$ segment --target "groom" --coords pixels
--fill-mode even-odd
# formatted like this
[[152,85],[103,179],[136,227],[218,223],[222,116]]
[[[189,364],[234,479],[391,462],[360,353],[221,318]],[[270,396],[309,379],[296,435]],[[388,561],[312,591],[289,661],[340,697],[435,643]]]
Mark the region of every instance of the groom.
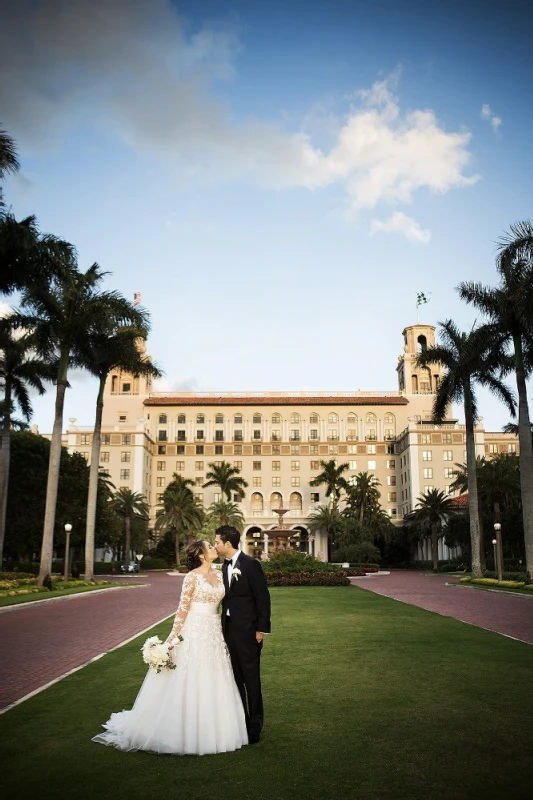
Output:
[[260,678],[260,658],[264,634],[270,633],[270,597],[263,571],[259,562],[255,559],[244,554],[239,548],[240,534],[234,527],[225,525],[216,530],[215,546],[219,555],[224,557],[223,578],[226,592],[222,604],[222,623],[224,636],[229,652],[235,678],[243,703],[250,744],[258,743],[263,725],[263,705]]

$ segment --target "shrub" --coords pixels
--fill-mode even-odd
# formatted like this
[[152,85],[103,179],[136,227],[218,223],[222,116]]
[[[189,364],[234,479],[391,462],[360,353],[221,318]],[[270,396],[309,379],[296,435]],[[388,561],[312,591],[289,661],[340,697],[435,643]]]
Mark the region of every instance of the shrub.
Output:
[[[525,582],[526,578],[526,572],[503,572],[502,574],[503,580],[509,580],[514,581]],[[483,576],[484,578],[497,579],[498,575],[496,571],[486,570]]]
[[169,564],[167,560],[163,558],[151,557],[144,557],[141,562],[141,568],[148,570],[168,570],[172,568]]
[[375,545],[370,542],[361,542],[361,543],[350,545],[336,549],[332,554],[332,560],[335,562],[355,562],[359,564],[368,563],[374,563],[381,560],[381,555],[379,550]]
[[266,579],[268,586],[345,586],[350,585],[346,572],[340,570],[332,571],[295,572],[269,571],[265,572]]
[[265,573],[270,572],[298,573],[325,572],[329,573],[338,571],[338,567],[332,564],[323,562],[310,555],[294,550],[284,550],[271,557],[269,561],[262,562],[262,566]]

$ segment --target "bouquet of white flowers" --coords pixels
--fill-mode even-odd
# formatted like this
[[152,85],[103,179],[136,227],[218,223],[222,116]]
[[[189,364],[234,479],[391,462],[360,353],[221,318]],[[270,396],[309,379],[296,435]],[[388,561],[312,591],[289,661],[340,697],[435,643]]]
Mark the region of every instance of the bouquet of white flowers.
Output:
[[[169,644],[161,641],[158,636],[154,636],[147,639],[141,649],[144,663],[148,665],[150,669],[158,673],[161,672],[161,668],[175,669],[176,665],[173,662],[169,650]],[[181,636],[177,636],[177,640],[173,640],[173,645],[183,640]]]

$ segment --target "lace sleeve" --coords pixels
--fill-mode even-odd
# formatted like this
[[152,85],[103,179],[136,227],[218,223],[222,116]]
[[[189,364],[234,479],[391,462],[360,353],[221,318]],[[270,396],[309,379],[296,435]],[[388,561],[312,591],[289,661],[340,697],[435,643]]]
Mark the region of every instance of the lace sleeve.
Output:
[[184,580],[179,604],[172,629],[167,639],[168,642],[172,642],[173,639],[179,635],[185,621],[193,598],[196,582],[196,576],[192,573],[188,573]]

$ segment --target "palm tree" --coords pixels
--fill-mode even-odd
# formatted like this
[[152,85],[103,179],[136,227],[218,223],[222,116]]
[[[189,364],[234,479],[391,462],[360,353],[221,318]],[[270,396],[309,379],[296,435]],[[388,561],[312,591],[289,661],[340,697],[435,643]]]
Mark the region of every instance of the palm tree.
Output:
[[349,469],[349,464],[347,463],[336,465],[336,461],[332,459],[328,461],[321,460],[320,465],[322,468],[322,472],[315,476],[308,484],[315,488],[325,483],[326,487],[325,497],[333,496],[333,500],[335,503],[340,494],[341,490],[346,490],[348,486],[347,480],[343,477],[343,473]]
[[21,304],[26,313],[12,316],[14,323],[32,330],[37,353],[47,360],[57,359],[55,416],[50,451],[39,581],[41,586],[51,571],[55,519],[59,473],[64,404],[69,365],[83,366],[89,362],[91,355],[89,333],[99,326],[99,322],[114,306],[118,320],[123,310],[122,300],[115,292],[98,292],[98,286],[104,276],[100,267],[95,263],[84,273],[78,272],[74,263],[66,264],[59,264],[58,274],[48,284],[36,283],[23,292]]
[[209,522],[211,522],[215,528],[225,525],[235,527],[241,534],[244,530],[245,520],[242,511],[237,504],[221,500],[211,504],[207,512]]
[[229,502],[233,493],[237,494],[241,500],[245,495],[244,489],[248,487],[248,483],[240,476],[240,471],[237,467],[232,467],[228,462],[224,461],[218,466],[213,463],[208,464],[209,470],[206,475],[207,480],[203,485],[204,489],[210,486],[219,486],[222,495],[226,495]]
[[342,516],[336,503],[331,504],[318,505],[308,519],[308,528],[311,533],[326,532],[328,539],[328,549],[335,541],[336,536],[342,531]]
[[[493,509],[495,524],[501,524],[501,506],[504,502],[509,506],[509,499],[516,494],[520,486],[519,458],[513,454],[499,453],[486,462],[483,468],[483,487],[488,501]],[[500,561],[503,570],[503,547],[501,535],[497,536]]]
[[156,513],[155,530],[165,532],[169,530],[174,531],[175,543],[176,565],[180,566],[180,549],[181,535],[198,530],[202,527],[204,515],[203,509],[198,503],[193,493],[186,485],[169,485],[163,494],[163,498],[159,508]]
[[[89,333],[90,360],[84,364],[90,372],[99,379],[94,429],[92,442],[88,496],[85,550],[85,580],[92,580],[94,573],[94,549],[99,467],[103,408],[105,386],[108,376],[113,369],[120,368],[136,376],[140,375],[161,376],[160,370],[144,357],[138,345],[139,336],[146,336],[148,331],[148,321],[146,313],[133,307],[126,299],[115,296],[108,315],[102,314],[101,326]],[[116,312],[117,306],[122,306],[120,315],[121,319],[117,321]],[[120,321],[129,315],[131,324],[125,325]]]
[[423,530],[429,527],[431,534],[431,539],[433,570],[438,571],[438,545],[439,533],[444,523],[452,516],[456,513],[453,507],[453,499],[448,496],[441,490],[433,489],[423,496],[417,499],[417,506],[412,515],[413,522]]
[[4,319],[0,328],[0,377],[4,391],[4,398],[0,406],[0,413],[2,417],[2,425],[0,455],[0,572],[2,567],[9,480],[11,431],[13,422],[12,415],[15,404],[18,406],[24,418],[29,421],[32,415],[32,409],[28,388],[30,387],[42,395],[45,391],[43,381],[52,380],[53,374],[50,364],[36,357],[32,349],[32,335],[28,334],[16,337]]
[[498,288],[488,287],[476,282],[463,282],[458,287],[460,296],[485,314],[512,351],[512,368],[515,373],[518,397],[518,433],[520,445],[520,473],[526,559],[526,568],[530,576],[533,575],[533,466],[533,448],[526,382],[533,349],[533,221],[524,221],[511,226],[510,231],[500,239],[496,266],[501,280]]
[[178,473],[174,472],[172,478],[167,487],[169,489],[174,486],[192,487],[196,485],[194,480],[185,478]]
[[355,476],[353,481],[348,485],[348,508],[351,510],[358,510],[359,521],[363,522],[365,516],[365,512],[375,512],[379,507],[379,503],[380,493],[378,488],[381,484],[374,474],[366,472],[360,472]]
[[[476,456],[476,477],[478,489],[478,512],[480,552],[480,568],[483,573],[486,568],[486,561],[484,537],[483,510],[483,501],[484,497],[483,486],[483,473],[482,469],[486,462],[484,456]],[[456,462],[454,465],[456,468],[453,472],[454,480],[450,486],[450,492],[454,492],[459,491],[460,495],[468,492],[468,468],[466,463],[462,464]]]
[[[0,181],[8,174],[17,172],[20,167],[16,146],[14,141],[5,130],[0,128]],[[2,203],[1,188],[0,190],[0,204]]]
[[110,502],[110,506],[113,512],[124,519],[125,537],[125,546],[124,559],[126,563],[130,560],[131,552],[131,530],[132,522],[135,518],[148,519],[149,515],[149,507],[144,496],[140,493],[131,491],[130,489],[122,488],[115,493]]
[[433,406],[433,421],[437,424],[444,422],[450,403],[462,401],[464,406],[466,439],[466,460],[468,471],[468,498],[472,559],[472,572],[475,578],[482,576],[481,561],[477,479],[475,467],[476,459],[474,428],[478,417],[478,410],[474,387],[476,383],[487,388],[507,404],[511,414],[514,415],[515,401],[509,390],[499,379],[500,340],[492,328],[485,326],[473,330],[468,334],[460,331],[451,319],[440,324],[440,335],[443,343],[426,349],[417,355],[417,365],[425,367],[431,364],[440,364],[445,367],[446,372],[439,384]]

